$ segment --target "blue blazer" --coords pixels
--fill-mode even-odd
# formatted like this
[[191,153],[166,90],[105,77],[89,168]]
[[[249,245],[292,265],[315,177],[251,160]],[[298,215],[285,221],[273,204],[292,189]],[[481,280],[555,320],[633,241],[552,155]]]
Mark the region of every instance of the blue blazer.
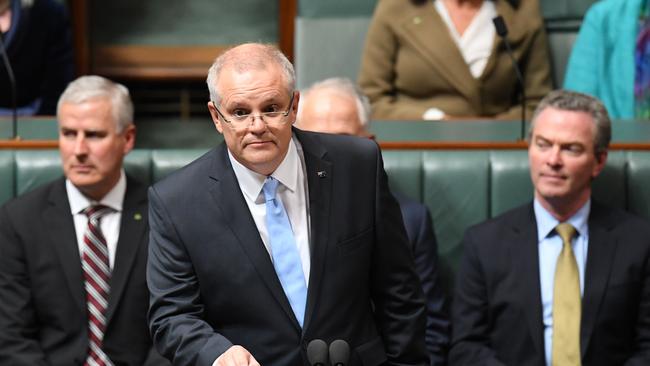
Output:
[[585,17],[568,62],[564,84],[564,88],[589,94],[601,99],[607,108],[611,117],[619,119],[629,119],[634,117],[634,94],[635,62],[634,58],[635,46],[638,28],[638,18],[641,0],[605,0],[592,5]]

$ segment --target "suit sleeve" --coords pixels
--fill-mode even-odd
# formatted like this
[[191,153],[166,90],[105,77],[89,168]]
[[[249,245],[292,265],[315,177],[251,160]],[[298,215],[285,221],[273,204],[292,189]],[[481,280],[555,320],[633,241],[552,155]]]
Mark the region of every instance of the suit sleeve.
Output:
[[465,235],[463,242],[464,252],[461,261],[452,309],[452,321],[453,325],[452,336],[452,343],[449,358],[450,365],[483,365],[498,366],[503,365],[496,357],[495,351],[490,348],[488,313],[488,297],[486,279],[482,268],[481,259],[476,250],[476,246],[479,242],[474,236],[470,229]]
[[0,210],[0,364],[16,366],[26,365],[47,365],[44,353],[38,341],[38,324],[34,306],[31,300],[30,280],[28,275],[27,260],[20,236],[15,230],[11,220],[11,216],[4,205]]
[[449,338],[450,323],[445,307],[445,299],[439,282],[438,271],[438,262],[437,243],[431,222],[431,216],[425,205],[417,205],[417,229],[414,236],[410,239],[413,245],[413,255],[415,263],[415,267],[421,282],[426,301],[427,315],[425,338],[432,365],[444,365]]
[[172,361],[174,365],[212,365],[219,355],[232,346],[231,342],[220,334],[214,332],[213,328],[204,320],[204,307],[201,301],[198,281],[190,258],[177,234],[163,201],[153,186],[149,191],[149,206],[150,228],[149,257],[147,269],[147,281],[150,293],[149,323],[154,343],[159,352]]
[[376,225],[376,245],[373,253],[371,275],[371,294],[375,309],[376,322],[385,347],[389,365],[429,365],[429,360],[425,346],[425,303],[420,283],[415,272],[413,261],[398,205],[388,188],[387,179],[380,153],[377,146],[376,195],[375,199],[376,209],[375,215]]

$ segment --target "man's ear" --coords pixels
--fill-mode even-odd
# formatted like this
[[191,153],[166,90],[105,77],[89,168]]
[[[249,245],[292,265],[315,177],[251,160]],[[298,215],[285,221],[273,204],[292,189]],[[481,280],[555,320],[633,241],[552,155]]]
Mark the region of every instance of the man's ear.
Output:
[[296,123],[298,113],[300,97],[300,92],[296,90],[295,92],[294,90],[294,98],[291,113],[290,111],[289,117],[292,124]]
[[608,151],[600,151],[602,152],[597,152],[595,156],[596,158],[596,164],[592,172],[592,178],[596,178],[602,171],[605,167],[608,155]]
[[129,153],[133,148],[135,143],[136,135],[136,127],[134,124],[130,124],[122,133],[125,139],[124,153],[125,155]]
[[220,117],[217,111],[213,101],[208,101],[207,104],[211,117],[215,126],[215,127],[219,133],[223,133],[223,128]]

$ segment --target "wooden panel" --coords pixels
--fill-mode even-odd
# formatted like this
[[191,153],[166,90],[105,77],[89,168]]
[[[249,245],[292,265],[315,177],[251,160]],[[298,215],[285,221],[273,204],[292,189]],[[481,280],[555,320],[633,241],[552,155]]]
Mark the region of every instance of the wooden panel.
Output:
[[94,64],[92,72],[102,75],[116,78],[184,80],[191,79],[204,79],[207,75],[208,69],[216,57],[226,50],[229,46],[158,46],[141,45],[137,46],[97,46],[93,53]]
[[279,28],[278,32],[279,37],[278,44],[279,47],[291,62],[293,62],[295,20],[297,13],[297,0],[280,0],[279,5],[279,15],[278,22]]

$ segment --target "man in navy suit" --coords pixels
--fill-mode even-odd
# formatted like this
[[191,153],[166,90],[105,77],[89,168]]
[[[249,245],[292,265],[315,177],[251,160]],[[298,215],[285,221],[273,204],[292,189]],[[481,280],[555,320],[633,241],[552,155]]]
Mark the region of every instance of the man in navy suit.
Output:
[[[433,229],[431,215],[426,206],[402,194],[396,193],[395,196],[398,201],[413,254],[417,272],[421,282],[427,305],[426,343],[432,366],[444,364],[449,338],[449,321],[447,317],[443,292],[439,283],[437,267],[438,258],[436,238]],[[373,137],[367,128],[370,120],[371,108],[368,99],[353,82],[344,78],[330,78],[314,84],[301,93],[301,99],[296,127],[310,131],[368,137]]]
[[464,236],[464,249],[453,306],[453,330],[450,363],[456,365],[650,365],[650,226],[646,221],[621,210],[602,206],[591,198],[591,184],[605,166],[611,134],[611,121],[602,103],[593,97],[578,93],[559,90],[551,93],[539,104],[530,126],[528,156],[535,197],[532,202],[469,229]]
[[[151,294],[150,325],[156,347],[176,365],[262,365],[267,366],[308,365],[306,346],[314,339],[347,341],[351,348],[349,365],[428,365],[424,342],[425,322],[424,298],[414,267],[397,202],[389,192],[379,147],[371,140],[302,131],[293,128],[299,100],[293,68],[284,55],[271,45],[243,44],[219,55],[209,72],[207,81],[211,98],[208,107],[217,130],[223,135],[226,142],[154,185],[149,191],[151,232],[148,282]],[[284,224],[275,222],[278,206]]]

